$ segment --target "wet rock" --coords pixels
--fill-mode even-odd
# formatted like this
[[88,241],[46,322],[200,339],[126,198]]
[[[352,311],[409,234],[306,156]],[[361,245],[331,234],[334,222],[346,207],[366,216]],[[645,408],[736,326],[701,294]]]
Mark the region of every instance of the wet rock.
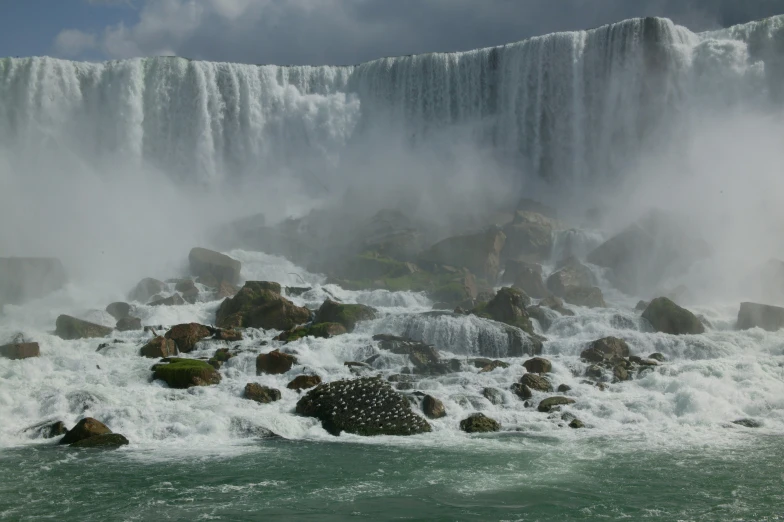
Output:
[[432,431],[427,421],[412,412],[407,399],[392,389],[388,383],[378,378],[361,378],[352,380],[343,380],[322,384],[311,390],[297,402],[296,412],[301,415],[318,418],[326,431],[337,436],[343,431],[365,436],[382,435],[410,435]]
[[549,373],[552,369],[552,363],[548,360],[544,358],[539,357],[535,357],[524,362],[523,365],[529,373]]
[[555,396],[544,399],[540,402],[537,409],[540,412],[548,413],[558,406],[574,404],[576,400],[561,396]]
[[40,348],[38,342],[28,342],[26,343],[17,343],[0,346],[0,357],[15,360],[30,358],[40,356]]
[[49,420],[37,424],[24,429],[23,433],[27,434],[35,438],[46,438],[44,439],[52,438],[63,435],[68,431],[65,425],[62,421],[53,421]]
[[269,403],[277,401],[281,399],[281,392],[276,389],[261,385],[257,383],[248,383],[244,390],[244,397],[250,400],[261,403]]
[[232,342],[237,342],[243,340],[243,335],[241,331],[236,329],[219,329],[213,334],[213,339],[221,341]]
[[541,265],[522,261],[509,260],[506,264],[506,270],[504,274],[504,282],[511,283],[513,288],[519,289],[529,296],[535,298],[544,298],[551,294],[545,285]]
[[740,419],[731,422],[734,424],[742,426],[749,428],[757,428],[762,427],[762,423],[753,419],[743,418],[745,419]]
[[588,377],[599,380],[602,380],[604,377],[604,370],[601,365],[596,364],[592,364],[587,367],[585,371],[585,376]]
[[537,212],[524,210],[520,210],[515,213],[513,221],[502,228],[507,238],[502,254],[504,259],[529,259],[539,261],[546,261],[549,257],[552,250],[553,240],[553,232],[561,227],[556,221]]
[[316,375],[301,375],[296,377],[288,383],[287,387],[288,389],[297,390],[309,389],[321,384],[322,381],[320,377]]
[[539,302],[539,305],[546,307],[564,316],[574,316],[575,314],[569,309],[565,307],[563,300],[558,297],[550,295]]
[[112,432],[108,427],[99,421],[91,417],[87,417],[82,419],[70,430],[66,434],[59,442],[61,444],[70,444],[96,436],[107,434],[111,434]]
[[191,273],[198,277],[212,277],[219,281],[225,281],[231,284],[237,284],[240,279],[241,263],[238,261],[218,252],[202,248],[196,247],[191,250],[188,257],[190,266]]
[[639,300],[635,308],[635,310],[639,311],[643,311],[649,306],[650,302],[650,301]]
[[696,316],[689,311],[679,306],[670,300],[664,297],[660,297],[651,301],[651,302],[642,315],[657,331],[673,335],[694,334],[700,334],[705,332],[705,328]]
[[500,430],[501,426],[496,420],[488,417],[481,413],[475,413],[460,422],[460,429],[467,433],[477,433],[496,432]]
[[347,333],[346,329],[342,324],[336,323],[320,323],[312,325],[297,327],[291,330],[281,333],[274,339],[286,342],[292,342],[300,339],[306,337],[329,338]]
[[242,327],[284,330],[289,330],[310,320],[311,313],[307,308],[299,307],[280,295],[280,285],[276,283],[253,281],[248,281],[236,295],[223,301],[216,314],[216,325],[221,328],[233,328]]
[[658,362],[665,362],[666,358],[663,354],[656,352],[657,353],[650,354],[648,358],[652,360],[654,360]]
[[235,353],[230,352],[228,348],[219,348],[215,353],[208,361],[214,368],[219,369],[221,368],[223,364],[236,355]]
[[180,293],[185,301],[191,304],[195,303],[198,299],[199,294],[200,293],[193,280],[188,279],[177,281],[175,286],[175,290]]
[[56,321],[56,329],[55,334],[65,340],[72,340],[84,338],[96,338],[108,336],[112,332],[112,328],[99,325],[85,321],[66,315],[60,315]]
[[575,418],[569,423],[569,427],[573,429],[578,429],[585,428],[585,424],[580,420]]
[[580,355],[581,359],[587,362],[598,363],[609,363],[616,362],[629,356],[630,351],[627,343],[622,339],[614,337],[607,337],[595,341],[585,350]]
[[513,393],[523,400],[527,400],[532,398],[533,394],[530,388],[525,385],[521,383],[513,383],[510,388]]
[[119,331],[123,332],[127,331],[131,331],[142,330],[143,326],[140,318],[132,317],[128,316],[118,320],[115,327]]
[[495,281],[500,271],[500,255],[506,241],[506,235],[499,229],[492,227],[486,231],[475,234],[451,237],[437,243],[420,255],[421,261],[458,267],[464,267],[474,274],[489,281]]
[[552,325],[553,321],[559,317],[557,313],[549,310],[541,306],[540,305],[526,307],[526,311],[530,318],[537,320],[544,332],[547,332]]
[[482,390],[482,395],[490,402],[495,405],[499,405],[503,404],[504,400],[503,394],[500,390],[491,387],[487,387]]
[[575,257],[571,256],[563,263],[563,267],[548,277],[547,282],[547,287],[551,292],[557,296],[564,297],[570,288],[592,287],[595,283],[594,277],[591,270],[581,263]]
[[285,291],[287,295],[298,297],[313,289],[310,287],[285,287]]
[[427,418],[433,419],[444,418],[447,414],[443,402],[435,398],[430,395],[426,395],[423,399],[422,404],[422,409]]
[[213,276],[207,273],[207,275],[198,277],[196,279],[196,283],[201,284],[211,289],[217,290],[222,282],[218,280]]
[[235,286],[223,280],[218,286],[216,295],[217,299],[223,299],[235,296],[238,293],[239,289]]
[[630,376],[626,366],[622,364],[617,364],[613,369],[613,375],[616,381],[619,382],[630,380]]
[[607,306],[604,300],[602,291],[597,287],[577,287],[571,286],[566,288],[562,296],[565,301],[571,304],[579,306],[584,306],[590,308],[606,308]]
[[130,304],[123,302],[115,302],[108,305],[105,310],[108,313],[118,321],[125,318],[129,316],[132,308]]
[[489,318],[502,323],[519,328],[529,334],[534,334],[532,325],[525,306],[531,301],[523,292],[517,289],[507,287],[500,289],[494,297],[486,305],[480,305],[471,312],[477,316]]
[[206,326],[196,323],[179,324],[174,326],[166,333],[164,337],[175,342],[179,351],[183,353],[188,353],[193,350],[197,342],[213,335],[213,330]]
[[213,366],[204,361],[192,359],[170,358],[168,362],[157,364],[153,366],[153,379],[165,381],[171,388],[188,388],[192,386],[205,386],[217,384],[221,382],[221,376]]
[[413,365],[416,373],[450,373],[449,368],[440,368],[441,363],[439,351],[432,346],[418,341],[402,337],[384,334],[378,334],[373,336],[374,341],[379,341],[379,347],[392,353],[399,355],[408,355],[410,361]]
[[158,336],[151,340],[140,349],[140,355],[144,357],[153,358],[165,358],[174,356],[178,354],[177,345],[173,340]]
[[526,386],[532,390],[535,390],[543,392],[552,392],[552,386],[549,380],[537,374],[531,373],[526,373],[521,377],[520,383]]
[[490,362],[481,369],[480,373],[487,373],[499,368],[505,369],[509,367],[509,364],[499,360],[495,360]]
[[278,350],[275,350],[266,354],[261,354],[257,357],[256,366],[257,375],[266,374],[282,374],[288,372],[297,362],[297,358],[292,355],[283,353]]
[[142,303],[146,303],[155,295],[165,291],[166,287],[165,283],[156,279],[150,278],[145,278],[138,283],[130,293],[128,297],[130,301],[134,301]]
[[183,298],[178,292],[168,297],[164,298],[155,299],[148,304],[148,306],[181,306],[187,303],[185,301]]
[[737,321],[737,328],[743,330],[758,327],[764,330],[774,332],[784,327],[784,308],[775,306],[746,302],[742,302],[740,308]]
[[358,322],[363,321],[371,320],[376,318],[376,313],[374,309],[368,306],[359,304],[343,304],[327,299],[321,306],[316,314],[317,322],[324,323],[338,323],[344,326],[348,332],[352,332]]
[[[21,304],[31,300],[43,297],[64,287],[68,280],[63,266],[60,260],[56,258],[12,257],[0,257],[0,310],[4,304]],[[10,227],[10,222],[5,224]]]
[[562,384],[558,386],[557,391],[559,393],[565,393],[571,391],[571,387],[565,384]]
[[70,445],[73,448],[118,448],[129,443],[128,439],[120,434],[112,433],[108,433],[90,437],[76,442]]

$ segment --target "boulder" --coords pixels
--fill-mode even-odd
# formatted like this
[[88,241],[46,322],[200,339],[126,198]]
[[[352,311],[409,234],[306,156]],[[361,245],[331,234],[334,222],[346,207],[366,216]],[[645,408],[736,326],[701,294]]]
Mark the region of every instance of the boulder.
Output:
[[338,323],[344,326],[348,332],[352,332],[358,322],[375,319],[377,314],[374,309],[368,306],[359,304],[346,304],[340,303],[327,299],[321,306],[316,314],[316,321],[319,323]]
[[481,413],[474,413],[460,422],[460,429],[467,433],[477,433],[496,432],[500,430],[501,426],[496,420],[488,417]]
[[569,385],[565,384],[562,384],[558,386],[557,391],[559,393],[565,393],[569,391],[571,391],[571,387]]
[[441,362],[439,352],[433,346],[406,338],[383,334],[378,334],[373,336],[373,340],[379,341],[379,347],[398,355],[407,355],[414,368],[414,372],[420,374],[441,374],[450,373],[450,368],[445,364]]
[[535,319],[540,325],[543,332],[547,332],[552,325],[553,321],[558,317],[558,313],[539,305],[526,307],[526,311],[531,319]]
[[585,424],[580,420],[575,418],[571,420],[568,426],[573,429],[578,429],[585,428]]
[[530,303],[530,298],[518,289],[506,287],[508,288],[501,288],[493,298],[489,302],[474,309],[472,313],[479,316],[488,318],[519,328],[529,334],[534,334],[533,327],[525,307]]
[[329,338],[347,333],[346,329],[342,324],[336,323],[320,323],[311,325],[298,327],[280,334],[274,339],[285,342],[292,342],[300,339],[306,337]]
[[95,338],[104,337],[108,335],[112,332],[112,328],[99,325],[85,321],[66,315],[60,315],[56,321],[56,327],[55,334],[65,340],[72,340],[84,338]]
[[275,350],[266,354],[260,354],[256,360],[256,367],[257,375],[266,374],[282,374],[288,372],[297,362],[297,358],[292,355],[283,353],[278,350]]
[[664,297],[660,297],[651,301],[642,315],[657,331],[673,335],[694,334],[701,334],[705,332],[704,326],[694,314]]
[[511,224],[504,226],[503,230],[507,238],[502,253],[503,259],[525,259],[539,261],[545,261],[549,259],[553,244],[553,232],[560,228],[559,224],[554,220],[539,213],[526,210],[518,210]]
[[500,390],[491,387],[487,387],[482,390],[482,395],[490,402],[495,405],[501,405],[504,401],[503,394]]
[[739,419],[731,422],[734,424],[749,428],[758,428],[762,426],[762,423],[756,420],[752,419],[744,418],[746,419]]
[[237,352],[231,353],[228,348],[218,348],[215,353],[208,361],[215,369],[220,369],[224,363],[235,356]]
[[244,390],[244,397],[259,403],[269,403],[277,401],[281,399],[281,393],[279,390],[255,383],[248,383]]
[[299,307],[280,295],[281,287],[276,283],[253,281],[248,281],[238,293],[232,298],[228,298],[222,302],[216,314],[216,325],[221,328],[230,328],[243,327],[285,330],[289,330],[298,325],[310,321],[311,313],[307,308]]
[[138,283],[130,293],[128,297],[130,301],[134,301],[142,303],[146,303],[154,296],[166,290],[166,285],[164,282],[151,278],[145,278]]
[[412,412],[407,399],[392,389],[388,383],[378,378],[362,378],[351,380],[342,380],[320,385],[310,391],[297,402],[296,413],[319,419],[324,429],[334,435],[339,435],[343,431],[364,436],[383,435],[411,435],[431,431],[430,425],[422,418]]
[[15,360],[30,358],[40,356],[40,348],[38,342],[29,342],[25,343],[14,343],[2,346],[0,346],[0,357]]
[[175,290],[180,293],[185,301],[192,304],[198,300],[199,291],[195,284],[193,280],[189,279],[178,280],[175,286]]
[[429,395],[425,395],[422,402],[422,408],[425,416],[431,419],[436,419],[445,417],[447,414],[443,402]]
[[649,355],[648,359],[650,359],[658,362],[662,362],[666,361],[666,357],[662,354],[657,352]]
[[496,369],[499,368],[505,369],[509,367],[508,363],[498,360],[493,360],[481,368],[480,373],[486,373],[491,372]]
[[216,297],[219,299],[224,299],[228,297],[232,297],[236,295],[239,290],[237,287],[225,281],[219,283],[217,289],[217,293]]
[[237,342],[243,340],[243,335],[241,331],[236,329],[219,329],[213,334],[213,339],[222,341],[231,342]]
[[181,306],[186,303],[182,296],[178,293],[174,293],[174,294],[168,297],[155,299],[148,304],[148,306]]
[[643,311],[649,306],[650,302],[650,301],[639,300],[635,307],[635,310],[638,311],[642,312]]
[[66,434],[68,430],[67,429],[62,421],[44,421],[44,422],[34,425],[23,430],[26,433],[30,433],[36,438],[46,438],[44,439],[52,438]]
[[[517,261],[517,265],[515,277],[512,281],[512,286],[521,290],[533,298],[545,298],[550,294],[544,282],[541,265],[521,262]],[[508,261],[507,266],[514,262]]]
[[552,392],[552,386],[549,380],[542,376],[534,373],[525,373],[519,382],[524,385],[533,390],[544,392]]
[[604,300],[602,291],[597,287],[568,287],[562,296],[565,301],[571,304],[579,306],[583,306],[591,308],[606,308],[607,306]]
[[206,362],[200,360],[176,358],[169,358],[168,362],[157,364],[153,366],[153,379],[165,381],[171,388],[188,388],[192,386],[205,386],[217,384],[221,382],[221,376],[213,366]]
[[60,260],[56,258],[14,257],[0,257],[0,308],[6,304],[21,304],[33,299],[37,299],[45,296],[64,287],[67,282],[65,270]]
[[564,316],[574,316],[575,314],[569,309],[565,307],[563,300],[555,296],[550,295],[539,302],[539,306],[543,306],[555,311]]
[[209,275],[198,277],[196,278],[196,282],[205,286],[211,289],[217,290],[222,282],[217,280],[213,275],[207,274]]
[[530,388],[523,384],[518,382],[519,383],[513,383],[510,388],[513,393],[523,400],[527,400],[532,398],[533,394]]
[[742,302],[740,308],[737,321],[737,328],[743,330],[758,327],[768,331],[774,332],[784,327],[784,308],[775,306],[746,302]]
[[288,383],[287,388],[290,389],[300,391],[298,390],[309,389],[321,384],[322,381],[320,377],[316,375],[301,375],[296,377]]
[[558,406],[574,404],[576,400],[561,396],[555,396],[544,399],[540,402],[537,408],[539,412],[543,412],[548,413],[554,408]]
[[178,354],[177,345],[173,340],[165,338],[161,336],[157,336],[151,340],[140,349],[140,355],[144,357],[153,358],[165,358],[174,356]]
[[489,281],[495,281],[500,271],[500,255],[506,241],[506,235],[498,228],[493,227],[480,233],[451,237],[443,240],[435,244],[420,255],[420,260],[427,262],[458,267],[464,267],[474,274]]
[[612,337],[607,337],[592,342],[590,346],[582,352],[580,356],[584,361],[594,363],[615,363],[625,358],[629,357],[630,353],[628,345],[623,339]]
[[547,278],[547,287],[554,295],[562,297],[566,295],[568,289],[572,287],[592,287],[595,283],[595,279],[590,269],[584,265],[574,256],[571,256],[562,263],[562,267]]
[[113,302],[106,307],[105,311],[108,313],[118,321],[125,318],[129,317],[132,308],[131,305],[125,302]]
[[122,332],[127,331],[131,331],[142,330],[143,326],[140,318],[132,317],[128,316],[118,320],[115,327],[117,330]]
[[620,382],[629,380],[630,376],[627,365],[622,362],[618,364],[613,368],[613,375],[616,382]]
[[82,419],[70,430],[66,434],[59,442],[61,444],[71,444],[96,436],[107,434],[111,434],[112,432],[108,427],[99,421],[91,417],[87,417]]
[[213,335],[213,330],[206,326],[196,323],[187,323],[173,326],[165,335],[165,339],[170,339],[175,342],[179,351],[183,353],[191,352],[194,348],[197,342]]
[[84,439],[82,439],[72,444],[71,447],[76,448],[117,448],[130,443],[127,438],[120,434],[112,433],[108,433],[106,434],[97,435]]
[[238,261],[218,252],[202,248],[196,247],[191,250],[189,254],[189,261],[191,273],[198,277],[207,277],[211,276],[218,281],[225,281],[231,284],[237,284],[240,279],[241,263]]
[[549,373],[552,369],[552,363],[548,360],[544,358],[539,357],[535,357],[524,362],[523,365],[528,373],[536,373],[540,374],[545,373]]

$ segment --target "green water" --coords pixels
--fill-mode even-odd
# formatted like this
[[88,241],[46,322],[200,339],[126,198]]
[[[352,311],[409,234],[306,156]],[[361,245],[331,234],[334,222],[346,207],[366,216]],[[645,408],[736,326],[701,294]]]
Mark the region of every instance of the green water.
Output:
[[47,445],[0,451],[0,520],[347,520],[526,520],[783,520],[784,506],[784,440],[766,435],[734,449],[699,448],[668,450],[619,449],[619,441],[597,440],[576,443],[508,436],[497,439],[476,439],[461,447],[441,447],[319,442],[263,441],[248,447],[232,449],[233,456],[197,455],[186,452],[160,455],[154,449],[109,451],[75,450]]

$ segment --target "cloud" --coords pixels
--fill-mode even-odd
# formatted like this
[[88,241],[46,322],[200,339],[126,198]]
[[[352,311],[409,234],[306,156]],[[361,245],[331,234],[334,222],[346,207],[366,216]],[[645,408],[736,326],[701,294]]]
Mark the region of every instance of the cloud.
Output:
[[95,49],[96,45],[96,39],[95,35],[89,34],[78,30],[70,29],[62,31],[58,34],[55,40],[54,45],[57,54],[65,57],[74,58],[82,56],[86,52]]
[[[173,54],[196,59],[253,63],[298,64],[352,64],[380,57],[436,51],[448,52],[498,45],[549,32],[590,28],[635,16],[665,16],[697,30],[732,24],[784,12],[784,0],[761,0],[741,5],[733,0],[604,0],[600,2],[587,0],[562,0],[556,3],[533,0],[376,0],[136,0],[87,0],[94,4],[127,4],[137,7],[138,19],[106,27],[94,43],[104,58],[124,58],[165,54]],[[89,43],[90,36],[67,30],[57,36],[55,50],[63,56],[78,56],[78,45],[67,45],[70,39]]]

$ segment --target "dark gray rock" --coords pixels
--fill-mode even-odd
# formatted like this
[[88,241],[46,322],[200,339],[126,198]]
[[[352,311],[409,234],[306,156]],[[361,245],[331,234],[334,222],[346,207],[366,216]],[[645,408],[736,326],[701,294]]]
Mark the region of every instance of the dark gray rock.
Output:
[[704,326],[693,313],[679,306],[669,299],[665,297],[660,297],[651,301],[642,315],[657,331],[673,335],[696,334],[700,334],[705,332]]
[[784,327],[784,308],[775,306],[746,302],[742,302],[740,308],[737,321],[737,328],[743,330],[758,327],[768,331],[775,332]]

